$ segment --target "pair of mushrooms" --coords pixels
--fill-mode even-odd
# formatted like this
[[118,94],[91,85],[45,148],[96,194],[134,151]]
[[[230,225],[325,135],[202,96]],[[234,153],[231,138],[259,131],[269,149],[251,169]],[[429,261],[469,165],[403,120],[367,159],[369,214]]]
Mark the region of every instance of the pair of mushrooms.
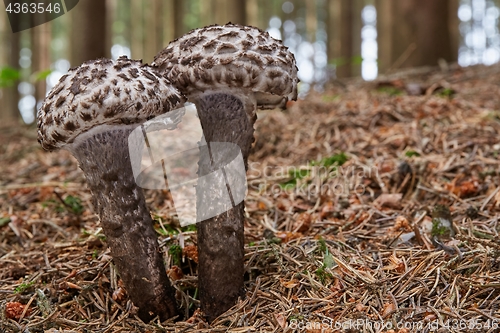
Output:
[[[246,167],[252,141],[257,108],[285,107],[287,101],[297,97],[297,69],[294,57],[283,44],[257,28],[228,24],[223,26],[211,26],[194,30],[172,42],[156,56],[151,66],[122,57],[115,61],[103,59],[87,62],[69,71],[49,93],[38,114],[38,139],[43,148],[49,151],[64,147],[74,155],[85,175],[115,264],[131,300],[139,309],[139,316],[146,321],[157,315],[164,320],[178,313],[173,289],[168,280],[149,211],[141,188],[135,183],[128,148],[128,136],[140,124],[156,116],[181,107],[186,98],[196,105],[210,155],[210,142],[230,142],[240,146]],[[228,309],[243,295],[244,257],[244,206],[243,202],[222,214],[202,222],[198,226],[199,272],[199,286],[201,307],[209,322]],[[212,171],[210,163],[199,163],[199,175]],[[197,202],[205,200],[211,191],[197,191]]]

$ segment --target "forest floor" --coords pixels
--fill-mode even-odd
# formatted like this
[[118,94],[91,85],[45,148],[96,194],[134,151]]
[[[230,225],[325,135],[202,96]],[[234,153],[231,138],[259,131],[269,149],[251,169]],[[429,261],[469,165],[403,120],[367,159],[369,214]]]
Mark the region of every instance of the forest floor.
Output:
[[256,126],[256,143],[250,159],[245,231],[246,298],[208,325],[197,310],[196,233],[192,227],[180,228],[173,213],[173,205],[169,191],[146,191],[147,200],[184,316],[165,322],[139,320],[114,267],[96,216],[92,213],[91,196],[75,160],[66,150],[48,154],[38,147],[35,128],[1,127],[0,132],[0,332],[288,332],[500,332],[500,243],[498,218],[500,214],[500,66],[460,68],[452,66],[448,70],[426,69],[403,72],[370,83],[353,80],[331,84],[323,93],[310,93],[307,98],[291,104],[287,111],[261,111]]

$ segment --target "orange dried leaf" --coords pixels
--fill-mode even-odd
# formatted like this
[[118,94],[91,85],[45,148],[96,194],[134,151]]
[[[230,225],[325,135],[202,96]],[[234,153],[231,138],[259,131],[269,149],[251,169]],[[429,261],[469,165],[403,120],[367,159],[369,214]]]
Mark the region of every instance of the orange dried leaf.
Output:
[[124,288],[120,287],[114,291],[112,295],[112,299],[117,302],[120,303],[126,298],[126,292]]
[[[19,320],[21,317],[26,307],[27,306],[23,304],[18,302],[7,302],[5,306],[5,313],[6,317],[10,319]],[[29,316],[32,310],[28,308],[25,314],[25,316]]]
[[284,243],[291,241],[291,240],[300,238],[303,236],[302,233],[294,232],[278,232],[276,235],[276,237],[281,239]]
[[188,245],[183,248],[183,255],[187,257],[188,259],[192,260],[196,263],[198,263],[198,251],[196,246],[194,245]]
[[289,281],[285,281],[284,279],[280,279],[280,281],[281,285],[285,287],[290,289],[295,287],[296,286],[300,284],[299,280],[293,279]]
[[373,203],[379,210],[383,207],[398,209],[401,207],[402,193],[384,193],[379,196]]
[[280,198],[275,206],[279,209],[283,211],[288,211],[292,206],[290,200],[284,198]]
[[320,218],[323,219],[326,217],[327,217],[334,212],[335,212],[335,208],[333,203],[330,201],[326,203],[325,203],[321,209]]
[[396,310],[395,304],[393,303],[385,303],[383,309],[382,313],[382,317],[385,318]]
[[293,229],[298,232],[305,232],[309,230],[311,226],[312,222],[312,219],[311,214],[304,212],[300,213],[295,222],[294,225]]
[[401,215],[396,218],[393,228],[392,226],[392,231],[401,231],[401,230],[410,232],[413,230],[409,222],[405,216]]
[[360,312],[364,312],[366,310],[367,306],[363,305],[362,303],[358,303],[356,306],[356,310]]
[[176,281],[183,278],[184,276],[183,272],[182,271],[178,266],[174,265],[167,271],[168,276],[174,281]]
[[286,319],[283,315],[278,313],[279,314],[274,314],[275,317],[277,322],[283,330],[285,328],[287,323],[286,324]]

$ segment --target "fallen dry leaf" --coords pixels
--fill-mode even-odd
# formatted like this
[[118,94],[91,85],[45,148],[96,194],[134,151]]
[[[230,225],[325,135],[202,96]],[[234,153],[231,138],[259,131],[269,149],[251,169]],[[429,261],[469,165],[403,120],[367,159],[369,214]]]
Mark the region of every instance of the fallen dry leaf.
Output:
[[184,276],[184,275],[182,271],[178,266],[174,265],[169,269],[167,271],[167,275],[174,281],[176,281],[183,278]]
[[294,239],[297,239],[303,237],[302,233],[294,232],[278,232],[277,234],[276,232],[276,237],[281,239],[284,243],[286,243]]
[[[19,320],[21,317],[26,307],[27,306],[19,302],[7,302],[5,306],[5,313],[6,317],[10,319]],[[31,308],[28,308],[25,314],[25,316],[29,316],[31,312]]]
[[384,318],[385,318],[391,314],[396,310],[395,304],[391,302],[392,303],[386,303],[383,305],[382,316]]
[[382,209],[384,207],[395,209],[400,209],[401,205],[401,202],[403,194],[401,193],[382,193],[373,203],[378,209]]
[[275,316],[277,322],[283,330],[285,328],[287,324],[286,319],[282,314],[278,313],[277,313],[273,316]]
[[293,279],[289,281],[283,280],[285,279],[280,279],[280,281],[281,285],[285,287],[290,289],[295,287],[296,286],[300,284],[299,280]]
[[188,245],[183,248],[183,255],[192,260],[196,263],[198,263],[198,251],[196,246],[194,245]]
[[293,230],[296,232],[303,232],[301,233],[308,231],[310,228],[312,223],[312,219],[311,214],[307,213],[308,212],[304,212],[299,214],[293,226]]

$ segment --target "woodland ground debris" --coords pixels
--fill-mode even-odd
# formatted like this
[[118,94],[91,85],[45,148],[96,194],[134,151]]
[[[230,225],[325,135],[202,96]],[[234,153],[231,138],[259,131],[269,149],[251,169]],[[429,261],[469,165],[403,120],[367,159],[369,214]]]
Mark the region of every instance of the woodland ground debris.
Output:
[[[403,91],[397,95],[377,90],[377,82],[353,81],[327,87],[322,94],[314,93],[292,105],[287,111],[267,111],[260,113],[256,126],[257,141],[249,160],[262,168],[294,166],[311,172],[296,180],[295,191],[267,191],[291,180],[289,174],[249,177],[249,192],[246,202],[245,246],[246,298],[208,325],[198,313],[196,261],[192,252],[175,259],[167,250],[173,246],[194,248],[196,232],[181,230],[173,214],[174,210],[169,191],[146,191],[147,203],[154,215],[163,256],[169,267],[176,261],[182,271],[173,282],[184,313],[175,321],[145,323],[137,318],[136,310],[128,300],[105,244],[97,217],[91,213],[91,197],[83,175],[68,152],[43,153],[37,143],[34,128],[0,127],[0,324],[0,330],[18,332],[28,328],[33,332],[53,331],[74,332],[230,332],[293,331],[302,328],[307,332],[331,332],[382,326],[384,332],[428,332],[441,327],[450,332],[498,332],[500,300],[500,250],[498,217],[500,209],[499,165],[500,137],[500,66],[460,68],[453,67],[445,73],[429,69],[403,73],[382,79]],[[347,158],[341,168],[370,166],[378,172],[352,177],[315,177],[313,161],[322,161],[342,152]],[[454,235],[433,243],[432,212],[437,204],[448,208]],[[78,198],[83,210],[78,216],[48,203],[58,201],[55,191],[63,198]],[[339,195],[317,192],[305,197],[309,187],[342,184],[349,190]],[[403,88],[410,83],[419,85],[422,95],[410,96]],[[452,89],[454,94],[435,93],[439,86]]]

